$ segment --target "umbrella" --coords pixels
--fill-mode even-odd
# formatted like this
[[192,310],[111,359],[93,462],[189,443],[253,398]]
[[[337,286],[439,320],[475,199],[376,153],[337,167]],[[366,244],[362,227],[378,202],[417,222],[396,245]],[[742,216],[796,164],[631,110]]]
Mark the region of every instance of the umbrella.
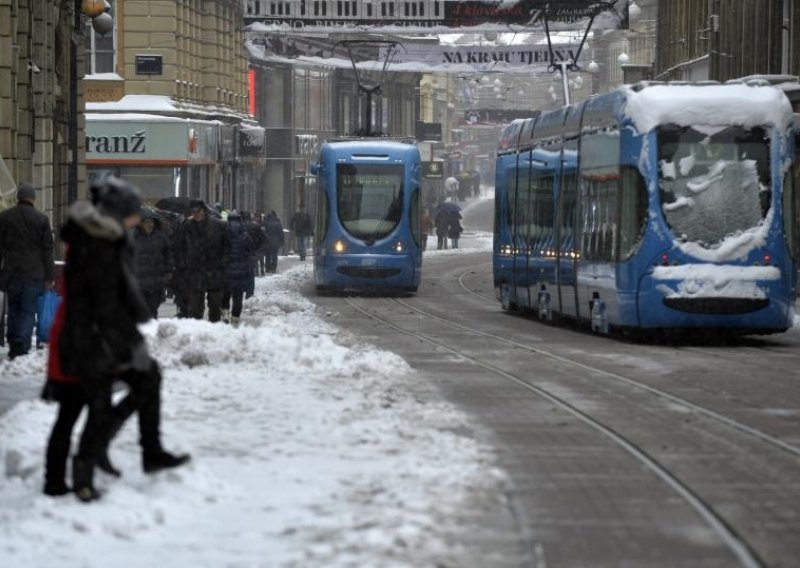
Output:
[[181,196],[176,197],[169,197],[159,200],[155,205],[156,208],[160,210],[183,215],[189,212],[191,199],[189,197]]
[[439,204],[436,208],[447,213],[456,213],[460,212],[461,208],[456,203],[450,202],[445,202]]

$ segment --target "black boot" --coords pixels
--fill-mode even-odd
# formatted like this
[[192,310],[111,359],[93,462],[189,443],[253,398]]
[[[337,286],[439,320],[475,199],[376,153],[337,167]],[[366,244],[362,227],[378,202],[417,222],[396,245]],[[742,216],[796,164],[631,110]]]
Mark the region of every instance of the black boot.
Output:
[[188,462],[192,457],[188,454],[180,454],[176,455],[162,450],[157,452],[143,454],[143,469],[145,473],[154,473],[164,469],[175,468]]
[[95,457],[97,468],[106,473],[115,477],[121,477],[122,474],[120,470],[116,468],[110,460],[108,453],[109,446],[112,440],[120,430],[126,420],[135,411],[135,400],[132,395],[128,395],[114,408],[115,417],[106,434],[102,448]]
[[121,477],[122,474],[120,470],[116,468],[110,460],[108,453],[108,446],[106,446],[104,450],[97,456],[96,460],[96,464],[97,468],[106,473],[115,477]]
[[70,492],[71,492],[71,488],[62,481],[60,482],[46,482],[43,491],[45,495],[56,497],[57,496],[62,496]]
[[84,502],[89,502],[100,498],[100,493],[93,487],[94,461],[90,459],[76,457],[73,458],[72,471],[74,491],[78,499]]

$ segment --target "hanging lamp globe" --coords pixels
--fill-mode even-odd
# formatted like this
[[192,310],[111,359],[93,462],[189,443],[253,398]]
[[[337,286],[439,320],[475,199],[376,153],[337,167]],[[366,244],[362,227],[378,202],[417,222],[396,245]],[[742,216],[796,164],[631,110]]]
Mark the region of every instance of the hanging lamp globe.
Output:
[[105,0],[82,0],[81,5],[81,13],[86,16],[92,18],[96,17],[106,12],[106,5]]
[[104,13],[97,16],[92,19],[92,26],[95,32],[102,36],[104,36],[113,31],[114,23],[113,19],[108,13]]

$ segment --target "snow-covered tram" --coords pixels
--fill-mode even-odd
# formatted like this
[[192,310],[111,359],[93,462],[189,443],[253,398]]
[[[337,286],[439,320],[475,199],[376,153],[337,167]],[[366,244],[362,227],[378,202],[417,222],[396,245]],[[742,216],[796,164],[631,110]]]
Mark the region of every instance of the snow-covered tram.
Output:
[[800,256],[797,220],[800,207],[792,167],[795,157],[795,136],[791,107],[783,92],[760,82],[729,84],[637,84],[508,126],[501,137],[496,170],[496,211],[494,245],[494,286],[504,310],[528,309],[547,319],[555,314],[591,323],[592,330],[606,332],[613,327],[624,329],[716,329],[738,334],[782,332],[792,326]]
[[421,178],[420,153],[415,143],[409,140],[380,138],[346,138],[327,141],[320,149],[318,162],[312,164],[311,173],[317,176],[319,186],[314,249],[314,274],[316,287],[319,292],[347,290],[415,293],[420,285],[422,261],[421,208]]

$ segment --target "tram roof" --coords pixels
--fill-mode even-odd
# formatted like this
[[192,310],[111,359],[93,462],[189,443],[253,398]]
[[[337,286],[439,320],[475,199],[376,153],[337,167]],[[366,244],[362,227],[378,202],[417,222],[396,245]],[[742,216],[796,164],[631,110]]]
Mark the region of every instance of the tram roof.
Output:
[[772,125],[785,130],[792,122],[792,109],[788,99],[782,91],[762,81],[720,83],[707,82],[697,83],[651,83],[645,82],[622,87],[626,100],[625,113],[631,118],[639,132],[647,132],[662,124],[676,124],[680,126],[736,124],[745,127]]

